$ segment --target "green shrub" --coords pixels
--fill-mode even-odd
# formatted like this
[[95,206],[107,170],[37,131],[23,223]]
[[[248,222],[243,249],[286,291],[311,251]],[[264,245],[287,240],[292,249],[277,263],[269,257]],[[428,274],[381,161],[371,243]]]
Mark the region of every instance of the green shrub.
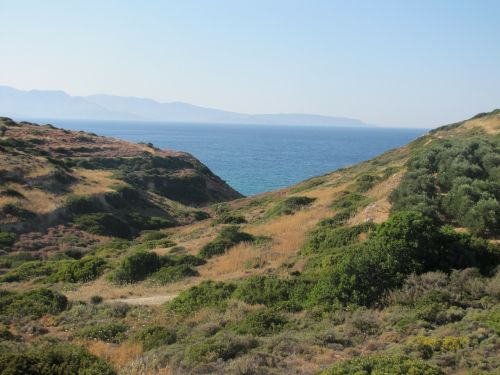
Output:
[[157,271],[161,266],[160,258],[156,253],[140,251],[126,257],[111,276],[112,281],[119,284],[132,283],[143,280],[151,274]]
[[61,262],[45,261],[28,261],[21,264],[17,267],[11,270],[0,277],[0,282],[16,282],[29,280],[40,277],[44,277],[49,276],[55,272],[60,267],[67,263],[63,261]]
[[67,199],[66,205],[68,209],[72,214],[77,215],[87,214],[99,212],[103,210],[102,204],[100,202],[96,197],[90,196],[72,196]]
[[86,214],[78,216],[73,220],[78,228],[93,234],[117,237],[127,238],[131,236],[131,232],[128,225],[118,218],[109,213],[96,213],[92,214]]
[[114,238],[97,247],[93,252],[97,256],[107,258],[115,258],[121,254],[129,248],[131,244],[131,242],[125,239],[119,238]]
[[418,212],[407,212],[403,211],[392,215],[387,221],[376,228],[369,240],[359,245],[345,249],[345,253],[324,272],[318,283],[313,289],[310,297],[312,304],[334,305],[337,301],[346,304],[371,305],[390,290],[400,286],[406,277],[411,274],[437,270],[446,270],[478,266],[486,270],[496,266],[499,262],[499,252],[491,249],[487,243],[473,240],[469,235],[459,234],[449,228],[440,228],[429,218]]
[[240,232],[238,226],[230,226],[222,229],[216,238],[211,242],[205,245],[201,250],[199,254],[202,258],[208,258],[225,253],[228,249],[232,247],[241,242],[250,242],[255,238],[249,234],[244,232]]
[[312,204],[317,198],[313,198],[305,196],[292,196],[280,202],[270,209],[265,215],[266,218],[277,216],[286,215],[290,215],[303,208]]
[[28,347],[21,349],[17,347],[14,349],[0,352],[0,373],[5,374],[44,375],[117,375],[111,366],[101,359],[91,354],[83,348],[64,343],[56,344],[52,343]]
[[8,215],[21,219],[31,219],[37,216],[36,215],[35,213],[29,210],[12,203],[8,203],[1,208],[0,213],[4,215]]
[[234,297],[252,305],[258,304],[262,304],[267,306],[271,306],[282,301],[286,301],[290,299],[290,294],[293,288],[292,281],[275,277],[257,276],[252,276],[242,281],[235,290]]
[[172,344],[176,342],[177,336],[175,331],[167,327],[159,326],[153,325],[155,326],[148,326],[143,328],[134,334],[131,339],[133,341],[141,343],[143,347],[146,351],[159,347]]
[[122,209],[127,207],[139,201],[140,197],[138,190],[128,186],[120,186],[115,189],[117,190],[112,192],[108,192],[104,195],[106,202],[115,208]]
[[276,333],[280,331],[286,323],[286,320],[283,315],[272,309],[262,309],[248,313],[242,321],[236,324],[235,329],[239,334],[249,334],[255,336],[263,336]]
[[146,241],[152,241],[161,240],[167,238],[168,238],[169,234],[167,233],[155,230],[149,230],[142,232],[140,238],[137,240]]
[[137,212],[133,212],[126,215],[125,219],[129,225],[135,228],[139,231],[146,230],[155,230],[159,229],[172,227],[176,225],[176,223],[170,219],[165,217],[153,216],[147,216],[141,215]]
[[175,246],[175,242],[167,238],[161,238],[163,239],[152,240],[148,240],[140,243],[134,246],[133,245],[133,250],[138,251],[152,250],[158,248],[166,248],[170,247]]
[[499,152],[499,140],[489,139],[483,136],[464,140],[456,139],[443,141],[419,152],[406,164],[408,172],[404,175],[399,187],[392,192],[390,196],[393,211],[406,210],[417,210],[437,219],[452,222],[467,227],[477,235],[493,236],[499,233],[500,213],[500,186],[498,182],[498,174],[500,159],[496,156]]
[[95,324],[91,326],[85,327],[79,330],[76,334],[76,336],[83,339],[98,340],[114,343],[118,343],[124,339],[125,333],[128,329],[128,326],[120,323],[104,323],[100,324]]
[[0,248],[7,248],[11,246],[15,243],[16,239],[16,235],[14,233],[2,231],[0,229]]
[[171,254],[165,255],[160,257],[160,260],[162,267],[171,266],[187,265],[192,266],[199,266],[205,264],[206,262],[205,260],[197,256],[180,254]]
[[408,357],[396,355],[392,356],[386,355],[362,357],[336,362],[330,369],[322,372],[322,375],[360,375],[379,374],[406,375],[410,374],[415,375],[444,375],[445,373],[439,369],[426,363],[422,360],[412,359]]
[[370,198],[361,194],[354,192],[344,191],[332,204],[332,209],[342,210],[350,214],[357,210],[357,209],[366,205],[370,202]]
[[67,305],[67,298],[61,294],[45,288],[41,288],[19,293],[3,291],[0,291],[0,314],[6,317],[12,317],[19,318],[24,317],[37,319],[46,314],[56,315],[63,311]]
[[204,281],[198,285],[181,292],[178,296],[167,305],[167,309],[171,311],[185,315],[195,312],[204,307],[213,307],[220,308],[225,307],[226,302],[236,288],[235,284],[210,281]]
[[92,295],[90,299],[90,303],[94,305],[98,305],[102,303],[103,301],[103,297],[99,295]]
[[327,252],[331,252],[338,248],[353,244],[359,241],[360,234],[365,233],[375,228],[374,224],[369,222],[350,227],[337,227],[335,222],[333,226],[329,226],[323,221],[310,235],[303,249],[304,254]]
[[194,365],[198,363],[203,363],[214,362],[218,360],[226,361],[246,352],[250,349],[256,346],[256,340],[237,336],[224,332],[219,332],[214,336],[193,344],[188,347],[184,354],[184,361],[189,365]]
[[71,283],[86,282],[96,279],[101,275],[106,267],[106,261],[101,258],[90,256],[88,256],[78,260],[66,263],[60,267],[58,271],[49,277],[46,281],[53,282],[67,282]]
[[179,265],[163,267],[151,275],[149,279],[153,282],[159,284],[164,285],[170,283],[176,282],[188,277],[198,276],[200,274],[190,266],[186,264]]
[[204,211],[198,210],[196,212],[195,210],[192,214],[195,220],[198,221],[206,220],[206,219],[210,218],[210,214]]
[[363,174],[356,179],[356,185],[357,191],[361,192],[365,192],[372,188],[374,185],[382,179],[381,177],[374,175],[367,174]]

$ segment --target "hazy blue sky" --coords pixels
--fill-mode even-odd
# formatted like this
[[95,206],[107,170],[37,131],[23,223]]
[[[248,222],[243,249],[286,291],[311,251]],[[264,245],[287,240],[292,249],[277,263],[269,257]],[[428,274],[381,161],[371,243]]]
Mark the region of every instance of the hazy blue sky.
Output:
[[367,122],[391,126],[427,127],[450,122],[500,106],[500,0],[333,1],[221,0],[136,1],[116,0],[48,1],[0,0],[0,83],[22,89],[62,89],[73,95],[102,93],[153,98],[162,101],[183,101],[205,106],[248,113],[304,112],[359,118]]

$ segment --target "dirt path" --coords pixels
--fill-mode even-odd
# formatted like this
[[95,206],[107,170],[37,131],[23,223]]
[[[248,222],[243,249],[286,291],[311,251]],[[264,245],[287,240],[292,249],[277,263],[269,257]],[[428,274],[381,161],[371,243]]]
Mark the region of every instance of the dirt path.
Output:
[[169,295],[159,295],[147,297],[129,298],[124,298],[106,300],[108,301],[106,302],[115,303],[119,302],[124,303],[131,305],[160,305],[167,302],[171,300],[177,296],[177,294],[171,294]]

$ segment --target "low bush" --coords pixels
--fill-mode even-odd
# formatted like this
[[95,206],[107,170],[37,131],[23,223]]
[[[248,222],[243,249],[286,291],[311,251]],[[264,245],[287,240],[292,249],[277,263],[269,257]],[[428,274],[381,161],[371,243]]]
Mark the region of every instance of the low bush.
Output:
[[70,282],[68,283],[87,282],[96,279],[101,275],[106,267],[106,261],[101,258],[91,256],[87,256],[79,260],[64,263],[54,274],[47,278],[47,281],[52,282]]
[[167,309],[170,311],[185,315],[187,315],[197,311],[202,308],[207,307],[224,308],[228,299],[237,287],[233,283],[228,283],[209,281],[204,281],[198,285],[181,292],[178,296],[167,305]]
[[214,336],[193,344],[188,347],[184,354],[184,361],[189,365],[194,365],[200,363],[204,363],[213,362],[219,360],[226,361],[232,359],[256,346],[256,342],[254,339],[236,336],[226,332],[219,332]]
[[16,235],[14,233],[3,231],[0,230],[0,249],[3,248],[7,248],[11,246],[15,243],[16,239]]
[[222,229],[216,238],[211,242],[205,245],[201,250],[199,254],[201,258],[208,258],[225,253],[228,249],[232,247],[241,242],[250,242],[255,238],[249,234],[244,232],[240,232],[238,226],[230,226]]
[[37,216],[36,215],[35,213],[29,210],[12,203],[9,203],[5,205],[0,209],[0,213],[4,215],[5,216],[9,215],[20,219],[31,219]]
[[367,174],[363,174],[356,179],[356,190],[360,192],[365,192],[372,188],[375,184],[381,180],[382,178],[376,175]]
[[133,246],[134,251],[139,251],[152,250],[158,248],[166,248],[170,247],[175,246],[175,242],[174,242],[168,238],[161,238],[163,239],[149,240],[142,242],[137,243],[139,244]]
[[104,197],[107,203],[117,209],[122,209],[127,207],[139,201],[140,197],[139,191],[129,186],[120,186],[115,188],[117,189],[112,192],[107,192]]
[[343,375],[374,374],[372,375],[380,374],[403,375],[411,374],[414,375],[445,375],[443,371],[421,360],[413,359],[408,357],[396,355],[380,355],[376,356],[361,357],[337,362],[329,369],[323,372],[322,375]]
[[99,295],[92,295],[90,299],[90,303],[94,305],[98,305],[102,303],[103,301],[103,297]]
[[41,278],[49,276],[53,274],[60,267],[67,262],[62,261],[60,262],[48,261],[27,261],[12,269],[0,277],[0,282],[17,282],[30,280],[36,278]]
[[72,214],[77,215],[87,214],[99,212],[103,210],[103,206],[97,198],[92,196],[73,196],[68,198],[66,204],[67,208]]
[[125,258],[111,276],[111,280],[119,284],[132,283],[143,280],[151,274],[157,271],[161,266],[160,258],[156,253],[140,251],[131,255],[130,255]]
[[266,308],[248,313],[243,320],[235,325],[235,330],[241,334],[249,334],[255,336],[263,336],[276,333],[282,329],[286,323],[286,320],[282,314],[273,309]]
[[88,214],[80,215],[74,218],[74,222],[78,228],[93,234],[100,235],[117,237],[128,238],[131,236],[131,231],[128,225],[118,218],[109,213],[95,213],[93,214]]
[[143,231],[140,236],[141,237],[136,240],[143,241],[152,241],[161,240],[169,237],[168,233],[163,232],[155,230],[146,230],[148,231]]
[[71,345],[67,343],[46,343],[39,345],[5,350],[0,352],[0,373],[5,374],[44,375],[72,375],[76,374],[81,375],[117,375],[112,367],[100,358],[91,354],[83,348]]
[[176,342],[177,338],[176,332],[168,327],[156,326],[148,326],[141,329],[132,336],[131,339],[132,341],[141,343],[144,350],[148,351],[158,347],[170,345]]
[[205,260],[197,256],[180,254],[171,254],[165,255],[160,257],[160,260],[162,267],[171,266],[185,265],[194,266],[199,266],[205,264],[206,262]]
[[124,339],[126,331],[128,330],[128,326],[120,323],[105,323],[101,324],[95,324],[91,326],[85,327],[79,330],[76,334],[78,338],[94,340],[99,340],[112,343],[119,343]]
[[198,276],[200,274],[190,266],[186,264],[179,264],[181,265],[168,266],[160,268],[160,269],[152,274],[149,279],[151,282],[156,283],[162,285],[179,281],[188,277]]
[[301,209],[310,205],[317,199],[305,196],[292,196],[280,202],[270,209],[265,215],[266,218],[274,217],[275,216],[290,215]]
[[369,222],[350,227],[346,226],[342,227],[337,227],[335,222],[333,226],[328,225],[329,223],[322,222],[310,235],[302,250],[304,254],[327,252],[332,252],[339,248],[359,242],[359,238],[362,233],[366,233],[374,229],[375,227],[374,223]]
[[3,291],[0,291],[0,314],[5,317],[24,318],[32,318],[36,319],[46,314],[56,315],[63,311],[67,305],[67,298],[63,295],[57,292],[45,288],[41,288],[19,293]]
[[136,212],[131,212],[133,213],[128,213],[125,217],[126,222],[132,227],[138,231],[149,230],[155,230],[159,229],[172,227],[176,225],[174,221],[170,219],[165,217],[155,216],[145,216],[140,214]]

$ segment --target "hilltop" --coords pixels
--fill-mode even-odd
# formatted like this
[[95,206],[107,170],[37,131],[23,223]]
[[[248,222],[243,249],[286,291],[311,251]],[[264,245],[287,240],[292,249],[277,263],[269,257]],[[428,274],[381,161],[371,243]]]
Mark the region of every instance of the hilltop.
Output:
[[19,90],[6,86],[0,86],[0,113],[19,118],[28,116],[32,118],[48,118],[110,120],[131,120],[200,123],[239,124],[286,125],[303,125],[361,127],[371,126],[359,120],[349,118],[298,113],[284,114],[251,114],[239,113],[203,107],[181,102],[164,103],[146,98],[126,97],[100,94],[81,97],[69,95],[62,91],[35,90],[25,91]]
[[[52,357],[61,356],[94,374],[214,374],[431,374],[494,373],[499,370],[500,252],[500,110],[436,129],[403,147],[389,151],[373,159],[304,181],[296,186],[251,197],[240,196],[189,155],[116,140],[5,119],[1,143],[2,195],[3,219],[0,240],[3,247],[0,304],[1,323],[0,369],[15,368],[25,361],[38,364],[53,363]],[[127,234],[106,232],[117,219],[128,228]],[[43,220],[45,227],[34,237],[31,230]],[[205,182],[193,191],[192,180]],[[182,188],[170,190],[173,179]]]

